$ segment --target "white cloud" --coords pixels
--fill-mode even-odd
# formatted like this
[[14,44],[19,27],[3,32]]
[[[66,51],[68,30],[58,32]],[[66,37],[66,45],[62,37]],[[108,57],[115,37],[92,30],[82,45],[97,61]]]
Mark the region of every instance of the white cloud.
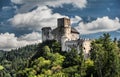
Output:
[[72,23],[77,23],[81,21],[83,19],[81,17],[77,16],[73,17],[75,18],[71,18],[71,23],[74,24]]
[[52,10],[45,6],[41,7],[39,7],[35,10],[31,12],[20,14],[15,15],[12,19],[9,20],[12,24],[14,27],[21,28],[23,27],[28,28],[34,30],[39,30],[40,31],[42,27],[51,26],[52,28],[57,26],[57,18],[65,17],[67,16],[63,16],[58,13],[52,13]]
[[19,41],[20,40],[33,41],[40,40],[41,38],[41,37],[40,33],[36,32],[31,32],[33,33],[23,35],[19,37]]
[[[56,7],[61,6],[64,4],[71,4],[75,7],[82,8],[86,7],[87,1],[88,0],[75,0],[77,1],[73,0],[59,0],[55,1],[57,0],[51,0],[53,1],[47,0],[49,1],[45,1],[45,5],[46,4],[50,6]],[[53,4],[54,4],[54,5],[53,6]]]
[[17,13],[18,9],[19,8],[15,5],[12,5],[8,6],[4,6],[2,7],[2,11],[0,12],[9,11],[14,11],[14,13]]
[[19,10],[19,12],[26,12],[30,10],[32,8],[36,6],[49,6],[56,7],[60,7],[64,4],[71,4],[75,7],[81,8],[85,8],[87,3],[87,0],[75,0],[77,1],[73,0],[12,0],[10,1],[16,4],[24,4]]
[[76,28],[81,34],[85,34],[94,33],[100,32],[113,31],[120,29],[120,21],[117,17],[114,19],[110,19],[109,17],[105,16],[106,17],[98,18],[97,19],[93,21],[88,23],[80,22]]
[[[32,32],[32,33],[24,35],[20,37],[16,37],[14,33],[3,33],[5,34],[1,33],[0,36],[0,50],[9,50],[21,47],[28,45],[37,43],[41,42],[41,35],[37,32]],[[32,38],[33,38],[33,39],[32,40]]]
[[[51,26],[49,27],[55,28],[57,25],[57,18],[68,17],[66,16],[61,15],[58,13],[52,13],[52,10],[46,6],[42,6],[44,7],[39,7],[35,10],[34,10],[31,12],[19,14],[16,15],[11,19],[10,20],[14,27],[21,28],[27,28],[31,29],[35,31],[41,31],[42,26],[43,27],[46,27]],[[95,20],[91,22],[87,23],[85,23],[83,22],[81,17],[77,16],[73,17],[75,18],[71,18],[71,22],[74,23],[79,23],[77,27],[75,28],[82,34],[86,34],[99,32],[112,31],[116,30],[120,28],[120,23],[118,18],[112,19],[110,19],[110,18],[106,16],[107,17],[98,18]]]
[[4,11],[11,10],[13,8],[9,6],[3,6],[2,9]]
[[23,4],[24,2],[24,0],[12,0],[10,1],[16,4]]

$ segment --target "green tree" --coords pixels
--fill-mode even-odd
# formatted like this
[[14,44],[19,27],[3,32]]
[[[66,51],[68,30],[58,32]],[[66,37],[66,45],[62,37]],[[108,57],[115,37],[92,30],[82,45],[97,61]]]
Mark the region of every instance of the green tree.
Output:
[[85,77],[89,77],[93,76],[94,72],[94,63],[91,59],[87,58],[89,59],[85,60],[85,63],[86,73]]
[[48,54],[46,53],[50,52],[50,50],[49,46],[45,45],[47,46],[42,47],[44,48],[42,49],[45,54]]
[[120,38],[117,43],[118,43],[118,46],[120,50]]
[[95,40],[96,41],[93,41],[92,45],[91,54],[91,58],[94,62],[96,75],[94,74],[95,77],[97,76],[98,77],[118,77],[120,76],[119,73],[120,68],[119,67],[119,58],[120,60],[119,55],[119,53],[117,45],[112,41],[111,42],[110,35],[108,34],[109,33],[105,34],[101,37],[100,38]]
[[4,67],[0,65],[0,71],[4,69]]

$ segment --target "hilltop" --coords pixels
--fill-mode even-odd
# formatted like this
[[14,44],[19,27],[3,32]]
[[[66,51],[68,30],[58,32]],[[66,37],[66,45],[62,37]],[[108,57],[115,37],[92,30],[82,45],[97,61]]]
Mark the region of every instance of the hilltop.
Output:
[[11,52],[0,52],[1,53],[2,53],[0,59],[1,60],[0,65],[0,77],[47,77],[45,76],[50,77],[119,77],[120,75],[120,64],[119,66],[120,62],[120,42],[114,41],[111,40],[109,34],[104,34],[104,35],[100,37],[100,38],[93,41],[91,45],[90,55],[89,58],[85,59],[83,53],[82,49],[81,52],[82,53],[78,53],[76,49],[73,48],[71,51],[67,52],[65,52],[61,51],[61,47],[60,43],[54,40],[48,41],[34,45],[31,45],[14,50],[9,51]]

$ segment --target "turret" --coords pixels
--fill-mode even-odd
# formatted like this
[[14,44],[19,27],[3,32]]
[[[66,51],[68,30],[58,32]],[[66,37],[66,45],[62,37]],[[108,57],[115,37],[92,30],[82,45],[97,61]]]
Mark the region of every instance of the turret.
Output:
[[59,27],[69,27],[70,25],[70,19],[66,18],[60,18],[57,20],[58,26]]
[[69,39],[71,31],[70,20],[71,19],[65,18],[59,18],[57,21],[58,25],[58,29],[59,27],[61,31],[61,36],[64,36],[68,38]]
[[52,40],[53,38],[52,34],[51,33],[52,30],[51,27],[43,27],[42,30],[42,40],[43,42],[47,40]]

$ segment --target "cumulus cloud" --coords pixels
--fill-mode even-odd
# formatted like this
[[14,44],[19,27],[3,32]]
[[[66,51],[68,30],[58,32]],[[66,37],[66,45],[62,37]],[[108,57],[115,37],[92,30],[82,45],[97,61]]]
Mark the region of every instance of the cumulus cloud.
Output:
[[19,41],[20,40],[33,41],[39,40],[40,42],[41,37],[40,33],[36,32],[31,32],[33,33],[23,35],[19,37]]
[[[51,9],[46,6],[42,6],[44,7],[39,7],[35,10],[34,10],[31,12],[19,14],[15,15],[11,20],[10,18],[10,21],[13,25],[14,27],[21,28],[26,28],[31,29],[37,31],[41,31],[42,26],[43,27],[46,27],[51,26],[49,27],[55,28],[57,25],[57,18],[66,17],[68,16],[59,15],[61,14],[57,13],[53,13]],[[74,23],[78,23],[78,26],[76,27],[75,28],[82,34],[96,33],[99,32],[112,31],[116,30],[120,28],[120,22],[119,18],[116,17],[115,19],[110,19],[110,18],[106,16],[101,18],[97,18],[96,20],[86,23],[83,22],[81,17],[77,16],[73,17],[75,18],[71,18],[71,23],[74,24]]]
[[11,10],[13,8],[9,6],[3,6],[2,9],[4,11]]
[[31,12],[19,14],[15,15],[12,19],[8,20],[12,23],[13,26],[19,28],[24,28],[22,27],[27,28],[34,30],[39,30],[40,31],[42,27],[52,26],[51,27],[53,28],[57,26],[57,20],[56,19],[58,18],[65,17],[67,16],[63,16],[58,13],[53,13],[51,12],[53,11],[46,6],[42,6],[44,7],[39,7],[35,10]]
[[36,32],[31,32],[33,33],[23,35],[19,37],[16,37],[14,33],[3,33],[5,34],[1,33],[0,36],[0,50],[9,50],[21,47],[28,45],[37,43],[41,42],[41,37],[40,33]]
[[[55,7],[62,6],[64,4],[71,4],[75,7],[81,8],[85,8],[87,3],[87,0],[76,0],[78,1],[70,0],[59,0],[55,1],[57,0],[53,0],[51,1],[49,0],[44,3],[50,6]],[[54,5],[53,6],[53,4],[54,4]]]
[[16,4],[20,4],[24,3],[24,0],[12,0],[10,1]]
[[109,17],[105,16],[106,17],[98,18],[97,19],[93,21],[88,23],[80,22],[76,28],[81,34],[85,34],[94,33],[100,32],[113,31],[120,29],[120,22],[119,18],[116,17],[115,19],[110,19]]
[[87,3],[87,0],[75,0],[77,1],[71,0],[12,0],[10,1],[16,4],[25,4],[20,8],[20,12],[24,12],[27,11],[32,8],[36,6],[45,6],[48,5],[46,6],[56,7],[60,7],[64,4],[71,4],[75,7],[81,8],[85,8]]
[[80,22],[82,19],[81,17],[77,16],[73,17],[75,18],[71,18],[71,22],[72,24]]

